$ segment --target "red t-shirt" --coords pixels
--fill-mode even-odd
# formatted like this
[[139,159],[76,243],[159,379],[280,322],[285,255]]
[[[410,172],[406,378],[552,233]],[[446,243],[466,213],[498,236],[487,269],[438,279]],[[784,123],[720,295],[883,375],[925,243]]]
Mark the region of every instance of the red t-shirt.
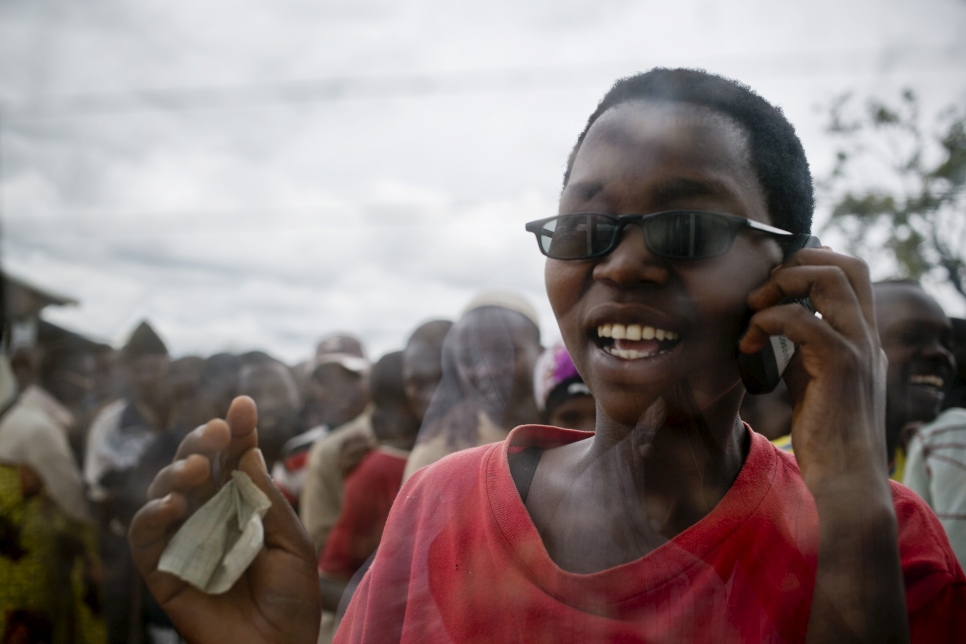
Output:
[[[573,574],[560,569],[549,557],[514,485],[507,460],[507,452],[535,446],[545,449],[587,438],[587,434],[536,425],[516,428],[504,442],[456,453],[413,475],[400,492],[373,565],[354,594],[335,641],[496,641],[799,642],[805,640],[817,561],[817,511],[793,457],[778,450],[763,437],[752,432],[748,457],[729,491],[705,518],[639,560],[591,574]],[[921,499],[899,484],[892,484],[900,535],[900,547],[913,642],[951,642],[966,635],[966,580],[935,517]]]
[[319,571],[349,579],[366,561],[379,544],[390,509],[400,489],[407,460],[403,451],[376,448],[369,452],[348,475],[345,480],[341,513],[329,535],[319,561]]

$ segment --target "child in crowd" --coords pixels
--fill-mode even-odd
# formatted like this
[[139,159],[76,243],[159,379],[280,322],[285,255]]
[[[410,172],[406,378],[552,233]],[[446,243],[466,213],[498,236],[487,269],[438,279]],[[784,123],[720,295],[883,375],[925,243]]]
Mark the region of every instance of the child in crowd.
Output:
[[[598,404],[595,434],[535,425],[519,426],[502,442],[458,452],[412,474],[392,508],[379,551],[346,612],[335,641],[791,641],[954,641],[966,631],[966,580],[934,515],[916,495],[888,480],[884,426],[885,362],[878,339],[869,273],[863,261],[820,248],[791,251],[811,226],[812,182],[802,146],[782,113],[742,84],[698,71],[658,69],[617,82],[592,114],[567,163],[558,215],[528,224],[547,259],[546,288],[564,343]],[[129,534],[135,558],[156,597],[187,640],[314,642],[319,614],[314,552],[291,510],[272,485],[257,450],[256,416],[250,400],[236,399],[225,421],[213,421],[184,440],[176,463],[160,473]],[[188,514],[214,492],[212,460],[222,475],[239,467],[274,503],[264,518],[265,544],[243,576],[223,595],[207,595],[156,569],[169,535]],[[740,422],[738,411],[745,390],[737,356],[756,354],[780,334],[799,345],[785,376],[791,394],[797,462]],[[789,300],[808,297],[818,316]]]
[[585,431],[594,431],[596,410],[594,399],[577,370],[563,343],[557,343],[540,354],[534,369],[534,393],[542,424]]

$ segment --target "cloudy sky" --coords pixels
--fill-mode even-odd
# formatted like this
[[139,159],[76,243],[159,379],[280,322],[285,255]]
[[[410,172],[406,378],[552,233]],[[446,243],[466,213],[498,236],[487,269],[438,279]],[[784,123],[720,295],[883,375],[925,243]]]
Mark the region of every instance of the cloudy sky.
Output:
[[[47,310],[48,320],[118,345],[141,318],[151,320],[176,355],[262,348],[292,363],[307,357],[321,335],[343,329],[363,337],[374,356],[401,346],[413,326],[432,317],[453,317],[480,288],[514,289],[528,297],[543,315],[546,339],[558,336],[542,288],[542,258],[522,223],[553,213],[565,156],[596,102],[616,78],[657,65],[697,66],[741,79],[782,107],[798,128],[816,175],[829,171],[833,153],[821,107],[843,92],[893,99],[904,86],[917,89],[927,116],[950,104],[966,105],[966,0],[752,0],[659,2],[620,0],[493,0],[475,3],[437,0],[137,1],[0,0],[0,255],[4,269],[35,284],[79,300],[81,305]],[[939,293],[950,314],[964,314],[962,300]]]

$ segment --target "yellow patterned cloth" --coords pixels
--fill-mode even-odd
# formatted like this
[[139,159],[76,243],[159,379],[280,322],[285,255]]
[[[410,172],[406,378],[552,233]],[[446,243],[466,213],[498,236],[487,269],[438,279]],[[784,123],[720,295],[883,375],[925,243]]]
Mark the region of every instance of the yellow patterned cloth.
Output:
[[[902,448],[898,448],[890,464],[890,479],[902,483],[903,479],[905,467],[905,452]],[[790,435],[785,435],[771,441],[771,443],[783,451],[794,453],[792,441]]]
[[41,490],[25,496],[21,479],[25,474],[19,466],[0,464],[0,636],[5,641],[16,634],[23,638],[15,641],[48,641],[54,643],[102,643],[107,640],[103,620],[99,615],[99,590],[93,583],[97,567],[97,544],[93,527],[69,519]]
[[789,452],[793,453],[794,452],[790,435],[786,435],[772,440],[771,443],[783,451]]

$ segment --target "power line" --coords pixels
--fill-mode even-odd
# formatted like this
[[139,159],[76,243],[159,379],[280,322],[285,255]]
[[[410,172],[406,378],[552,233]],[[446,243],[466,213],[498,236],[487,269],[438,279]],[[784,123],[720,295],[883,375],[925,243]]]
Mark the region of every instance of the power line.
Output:
[[[397,98],[489,93],[538,91],[568,89],[609,82],[617,75],[648,68],[663,61],[634,60],[567,66],[552,66],[373,76],[355,76],[297,81],[263,82],[219,86],[215,85],[51,96],[36,96],[0,104],[0,124],[54,118],[82,117],[144,111],[175,111],[354,100],[383,100]],[[893,74],[897,71],[962,72],[964,53],[962,46],[954,45],[930,49],[857,50],[813,53],[805,52],[716,56],[711,60],[716,68],[740,66],[746,75],[792,78],[827,75],[853,75],[859,73]],[[691,61],[690,66],[708,65],[709,58]],[[688,61],[676,61],[688,67]]]
[[[52,239],[79,235],[103,238],[140,238],[160,235],[173,236],[244,234],[268,230],[287,233],[341,230],[363,231],[370,228],[383,229],[435,229],[480,224],[468,215],[462,218],[441,218],[433,216],[441,210],[452,212],[455,208],[466,209],[485,203],[484,199],[460,199],[437,203],[358,202],[350,205],[278,206],[178,209],[162,211],[63,211],[32,215],[27,228],[17,225],[9,234],[18,240],[30,238]],[[830,195],[820,195],[815,198],[817,207],[827,209],[837,201]],[[953,198],[966,194],[966,190],[960,188],[934,194],[943,198]],[[518,222],[509,219],[487,222],[489,226],[515,226]],[[427,217],[413,219],[413,211],[423,211]],[[330,219],[331,214],[340,214],[340,220]],[[346,216],[349,207],[351,214]]]

